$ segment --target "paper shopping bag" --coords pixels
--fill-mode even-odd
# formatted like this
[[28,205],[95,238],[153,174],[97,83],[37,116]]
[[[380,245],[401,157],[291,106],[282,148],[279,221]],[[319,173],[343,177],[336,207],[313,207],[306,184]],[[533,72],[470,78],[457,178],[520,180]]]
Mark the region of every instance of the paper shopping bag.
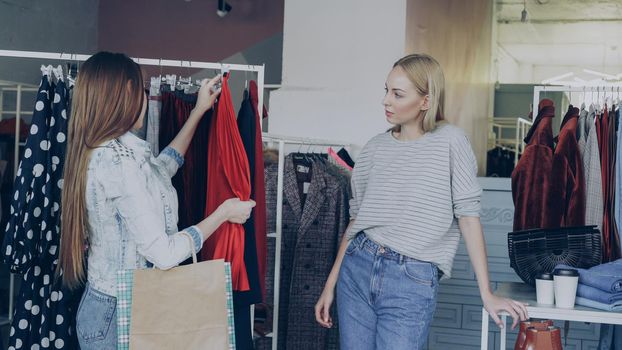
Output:
[[118,349],[169,349],[173,348],[190,349],[235,349],[235,342],[230,265],[222,260],[214,260],[178,267],[165,271],[153,269],[145,270],[123,270],[118,272],[117,315]]

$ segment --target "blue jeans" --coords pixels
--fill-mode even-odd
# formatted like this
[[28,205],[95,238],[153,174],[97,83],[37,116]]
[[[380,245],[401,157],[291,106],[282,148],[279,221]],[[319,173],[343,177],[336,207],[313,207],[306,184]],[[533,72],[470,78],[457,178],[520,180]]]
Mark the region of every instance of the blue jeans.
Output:
[[76,317],[76,322],[77,336],[81,350],[115,350],[117,346],[116,307],[116,298],[95,290],[87,283],[79,305]]
[[380,246],[367,238],[364,234],[360,233],[349,244],[341,267],[337,285],[337,302],[341,349],[346,350],[350,349],[357,350],[374,349],[409,350],[422,349],[426,342],[430,324],[435,310],[438,285],[438,269],[434,264],[417,260],[403,256],[385,247]]

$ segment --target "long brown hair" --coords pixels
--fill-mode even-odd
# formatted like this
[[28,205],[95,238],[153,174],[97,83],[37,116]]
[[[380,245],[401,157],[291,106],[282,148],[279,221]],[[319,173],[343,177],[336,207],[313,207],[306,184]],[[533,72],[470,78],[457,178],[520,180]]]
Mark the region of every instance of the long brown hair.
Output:
[[[411,54],[403,57],[394,63],[393,68],[400,67],[405,71],[409,79],[413,84],[418,94],[422,96],[429,95],[429,108],[425,113],[422,121],[422,125],[424,132],[428,132],[436,128],[438,122],[444,121],[445,83],[444,75],[440,64],[432,57],[425,54]],[[390,129],[394,131],[400,131],[400,126],[398,125]]]
[[142,72],[138,64],[124,54],[105,52],[100,52],[90,57],[81,67],[74,90],[71,114],[68,127],[68,140],[64,172],[64,182],[62,194],[61,234],[58,273],[62,274],[63,284],[73,289],[83,284],[85,279],[85,251],[88,240],[88,222],[86,202],[87,169],[93,149],[107,141],[120,136],[130,130],[140,117],[144,96]]

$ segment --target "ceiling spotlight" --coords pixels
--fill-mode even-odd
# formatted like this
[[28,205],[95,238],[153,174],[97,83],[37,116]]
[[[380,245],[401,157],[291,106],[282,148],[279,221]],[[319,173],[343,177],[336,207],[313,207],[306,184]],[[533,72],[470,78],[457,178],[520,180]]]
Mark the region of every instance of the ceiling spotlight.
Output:
[[230,4],[229,4],[224,0],[218,0],[218,2],[217,15],[222,18],[224,17],[231,11],[232,7]]
[[528,14],[526,8],[526,0],[524,0],[524,7],[521,13],[521,22],[523,23],[527,22],[527,18]]

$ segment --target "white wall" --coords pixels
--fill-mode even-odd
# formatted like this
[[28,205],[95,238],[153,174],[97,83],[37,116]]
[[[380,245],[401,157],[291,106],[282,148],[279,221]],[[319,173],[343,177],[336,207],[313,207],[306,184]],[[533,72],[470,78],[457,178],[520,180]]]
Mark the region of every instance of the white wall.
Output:
[[343,0],[339,1],[319,0],[285,0],[283,55],[283,87],[270,95],[269,133],[337,140],[341,140],[361,146],[371,137],[387,129],[390,125],[386,122],[381,104],[386,76],[397,59],[404,55],[406,0],[379,1],[365,0]]
[[[11,50],[44,51],[89,54],[97,50],[97,32],[99,0],[73,0],[51,1],[21,0],[19,1],[0,1],[0,49]],[[65,64],[59,61],[11,58],[0,58],[0,80],[5,80],[39,85],[41,75],[39,68],[40,64]]]
[[496,68],[497,74],[496,81],[500,83],[514,83],[520,81],[520,73],[519,75],[520,66],[518,62],[505,50],[501,46],[497,46],[497,63],[496,61],[497,69]]

